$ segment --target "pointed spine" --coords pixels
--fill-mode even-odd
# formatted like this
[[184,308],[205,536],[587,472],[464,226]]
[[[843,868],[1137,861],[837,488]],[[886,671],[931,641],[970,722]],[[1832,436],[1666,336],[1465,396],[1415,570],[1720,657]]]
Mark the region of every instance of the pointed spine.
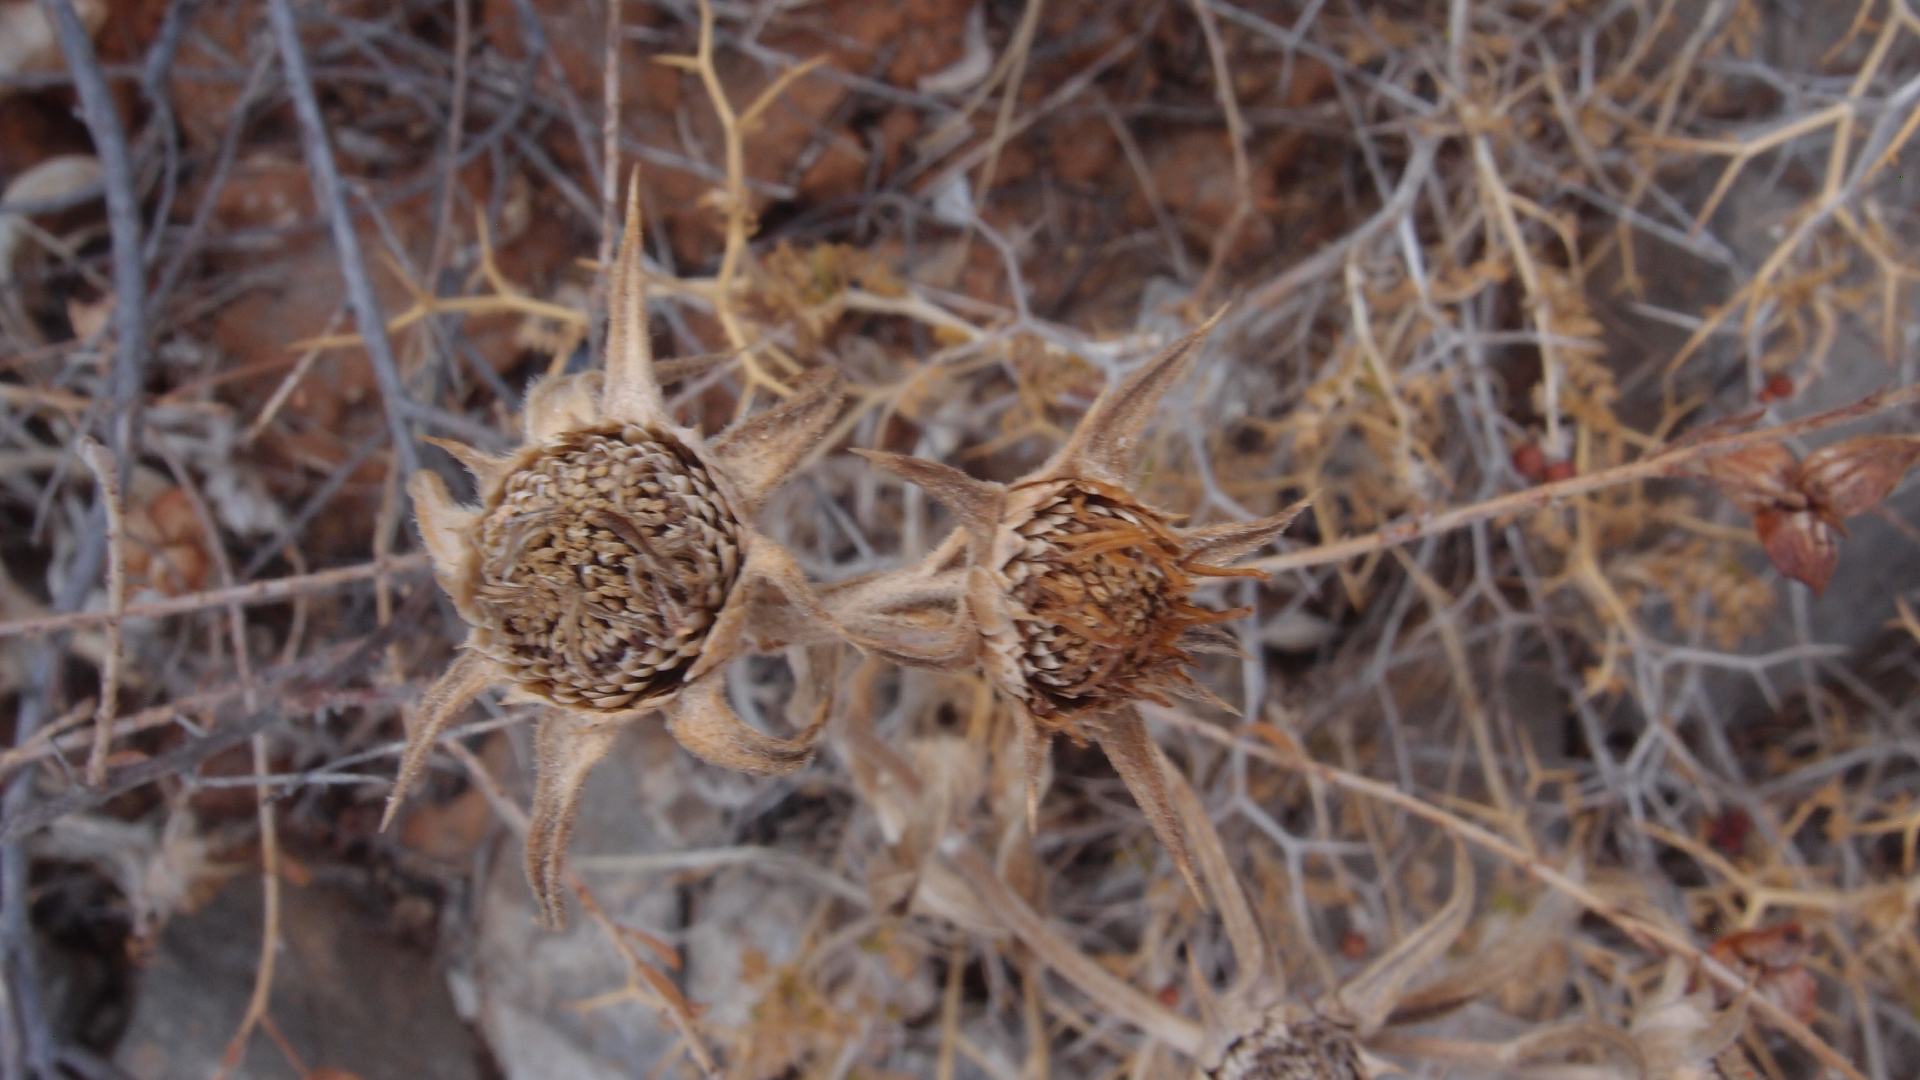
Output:
[[1179,818],[1170,800],[1164,778],[1163,759],[1137,709],[1128,705],[1092,722],[1093,735],[1119,774],[1192,892],[1203,908],[1207,906],[1206,894],[1199,884],[1190,847]]
[[423,696],[416,710],[403,757],[380,824],[382,832],[391,824],[401,803],[424,771],[431,752],[441,734],[470,702],[496,680],[497,672],[490,661],[473,651],[464,651]]
[[952,511],[978,551],[985,552],[991,545],[1006,506],[1006,489],[1000,484],[978,480],[957,469],[936,461],[892,453],[855,448],[855,453],[921,487]]
[[719,464],[739,492],[743,502],[742,516],[756,515],[768,496],[812,449],[837,416],[844,397],[838,372],[828,367],[811,371],[799,381],[794,395],[778,405],[732,426],[712,442],[712,451]]
[[670,422],[653,368],[642,264],[642,215],[639,197],[639,175],[637,166],[630,178],[623,233],[609,281],[604,413],[610,418],[647,426],[661,426]]
[[1302,500],[1273,515],[1252,521],[1223,523],[1185,531],[1181,534],[1186,544],[1189,559],[1194,562],[1214,566],[1225,566],[1269,543],[1287,528],[1309,504]]
[[1074,434],[1036,478],[1047,479],[1087,476],[1113,484],[1123,484],[1133,468],[1138,441],[1159,400],[1184,372],[1201,344],[1227,310],[1224,306],[1197,329],[1180,339],[1131,375],[1117,388],[1102,394],[1076,428]]
[[525,870],[535,898],[538,922],[546,928],[558,930],[564,926],[563,891],[566,853],[588,771],[608,754],[620,730],[615,724],[594,721],[552,708],[543,717],[535,734],[536,784],[525,844]]

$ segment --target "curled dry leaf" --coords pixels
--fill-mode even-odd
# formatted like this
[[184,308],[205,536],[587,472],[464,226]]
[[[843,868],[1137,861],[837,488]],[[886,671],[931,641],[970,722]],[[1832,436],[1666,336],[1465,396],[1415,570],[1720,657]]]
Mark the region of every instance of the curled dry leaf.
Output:
[[[1812,1020],[1817,1011],[1818,986],[1814,974],[1803,965],[1811,950],[1811,945],[1799,921],[1789,921],[1759,930],[1737,932],[1720,938],[1708,949],[1711,957],[1754,981],[1758,993],[1768,998],[1803,1022]],[[1724,1008],[1732,1004],[1734,995],[1716,982],[1714,989],[1716,1006]]]
[[1744,1004],[1717,1011],[1708,992],[1688,993],[1685,967],[1677,958],[1669,961],[1659,988],[1640,1005],[1630,1023],[1627,1032],[1641,1059],[1640,1075],[1655,1080],[1748,1080],[1759,1076],[1736,1042],[1747,1018]]
[[[1140,436],[1158,401],[1195,355],[1218,316],[1178,341],[1096,402],[1066,444],[1043,467],[1010,485],[979,481],[941,463],[867,451],[866,456],[921,486],[954,511],[966,536],[964,592],[944,640],[911,646],[898,640],[881,651],[899,662],[937,668],[980,661],[1013,709],[1027,764],[1028,821],[1035,819],[1048,745],[1056,734],[1102,746],[1183,875],[1198,893],[1192,858],[1150,752],[1153,743],[1133,703],[1142,699],[1164,704],[1171,694],[1227,707],[1187,674],[1195,652],[1235,647],[1217,625],[1246,615],[1248,610],[1214,611],[1195,605],[1190,597],[1206,578],[1261,575],[1227,568],[1234,560],[1266,544],[1295,518],[1298,506],[1260,520],[1184,530],[1173,527],[1171,515],[1145,505],[1127,487]],[[828,598],[843,623],[878,623],[868,637],[885,639],[885,624],[867,612],[890,609],[873,595],[892,589],[902,593],[933,578],[956,553],[945,544],[918,572]]]
[[1812,509],[1788,510],[1764,508],[1754,513],[1754,527],[1768,558],[1781,573],[1808,586],[1817,595],[1821,594],[1837,567],[1840,535],[1837,528]]
[[1798,467],[1798,485],[1814,506],[1827,512],[1832,523],[1871,511],[1889,494],[1920,457],[1920,439],[1896,436],[1868,436],[1847,440],[1814,452]]
[[[46,15],[46,8],[34,0],[10,0],[0,4],[0,76],[27,74],[58,69],[63,66],[63,59],[54,30]],[[105,0],[75,0],[73,5],[82,23],[91,35],[104,23],[108,10]],[[0,85],[0,98],[6,97],[10,90]]]
[[629,193],[625,231],[611,282],[606,371],[547,378],[527,394],[525,445],[502,459],[459,444],[440,443],[476,476],[480,506],[457,506],[439,476],[421,471],[410,482],[422,536],[440,583],[471,628],[460,657],[420,702],[388,810],[387,820],[421,774],[434,741],[476,695],[495,683],[508,683],[513,697],[547,706],[536,740],[538,776],[526,847],[527,870],[543,923],[558,926],[564,852],[586,774],[609,751],[618,728],[658,709],[681,745],[716,765],[763,774],[790,772],[806,764],[819,731],[819,718],[795,740],[775,739],[744,724],[727,703],[723,669],[739,654],[785,646],[769,627],[830,638],[835,633],[792,556],[753,529],[753,515],[831,423],[841,398],[834,376],[813,377],[782,405],[741,422],[711,442],[671,420],[654,372],[644,303],[637,177]]
[[151,589],[171,597],[202,590],[213,567],[205,545],[205,536],[186,490],[170,486],[144,504],[130,509],[127,518],[127,571],[130,588]]

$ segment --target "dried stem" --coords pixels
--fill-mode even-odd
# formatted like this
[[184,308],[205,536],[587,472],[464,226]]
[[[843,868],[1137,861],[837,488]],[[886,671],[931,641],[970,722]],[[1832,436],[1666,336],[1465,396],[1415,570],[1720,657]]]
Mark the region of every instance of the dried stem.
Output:
[[[280,933],[280,885],[278,837],[270,787],[262,782],[256,788],[262,866],[263,910],[262,942],[252,990],[240,1025],[226,1046],[213,1080],[225,1080],[244,1060],[247,1044],[255,1027],[267,1020]],[[264,735],[254,734],[250,740],[254,772],[259,776],[267,775],[271,768]]]
[[1920,399],[1920,387],[1910,386],[1877,393],[1856,403],[1808,417],[1744,433],[1714,436],[1673,446],[1635,462],[1517,492],[1393,525],[1374,533],[1253,561],[1247,565],[1274,574],[1342,562],[1478,523],[1537,510],[1571,498],[1622,485],[1662,477],[1681,475],[1684,469],[1714,457],[1755,446],[1781,443],[1788,439],[1909,406]]
[[108,556],[108,607],[105,614],[106,650],[100,673],[100,695],[94,719],[94,738],[87,765],[87,782],[96,788],[104,785],[118,696],[123,647],[122,628],[126,612],[126,535],[124,499],[119,478],[120,468],[113,455],[104,447],[89,438],[80,443],[80,453],[84,462],[94,475],[102,503],[106,507]]
[[349,302],[381,392],[390,433],[402,473],[408,477],[419,468],[418,455],[407,422],[409,404],[372,282],[368,275],[357,234],[314,89],[291,0],[268,0],[268,18],[281,58],[282,70],[300,127],[303,146],[315,199],[326,215],[346,286]]
[[[130,604],[125,607],[122,618],[159,618],[234,604],[252,606],[315,593],[382,576],[392,578],[421,573],[430,567],[425,553],[414,553],[347,567],[275,579],[165,599]],[[102,625],[109,621],[106,612],[75,612],[0,623],[0,637],[47,634]]]
[[1672,930],[1633,914],[1495,833],[1390,785],[1310,759],[1282,732],[1264,723],[1253,724],[1253,731],[1268,740],[1268,744],[1254,743],[1172,709],[1149,707],[1145,710],[1157,719],[1284,768],[1307,774],[1328,786],[1348,790],[1405,811],[1499,857],[1644,942],[1697,966],[1706,976],[1739,997],[1825,1065],[1850,1080],[1866,1080],[1865,1076],[1816,1033],[1767,995],[1754,993],[1748,980]]

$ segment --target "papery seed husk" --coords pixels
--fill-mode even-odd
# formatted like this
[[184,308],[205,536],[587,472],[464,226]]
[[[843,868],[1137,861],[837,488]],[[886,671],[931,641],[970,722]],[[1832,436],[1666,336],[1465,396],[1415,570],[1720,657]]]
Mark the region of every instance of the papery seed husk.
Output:
[[1808,586],[1817,596],[1822,593],[1837,566],[1839,547],[1839,531],[1813,510],[1788,511],[1775,509],[1764,509],[1754,515],[1755,530],[1770,561],[1783,574]]
[[1765,444],[1710,458],[1705,463],[1706,472],[1727,499],[1746,513],[1753,514],[1768,508],[1798,509],[1806,504],[1797,482],[1795,459],[1791,451],[1778,444]]
[[1920,440],[1895,436],[1866,436],[1841,442],[1812,453],[1799,467],[1798,485],[1812,502],[1838,520],[1872,511],[1896,486],[1920,457]]

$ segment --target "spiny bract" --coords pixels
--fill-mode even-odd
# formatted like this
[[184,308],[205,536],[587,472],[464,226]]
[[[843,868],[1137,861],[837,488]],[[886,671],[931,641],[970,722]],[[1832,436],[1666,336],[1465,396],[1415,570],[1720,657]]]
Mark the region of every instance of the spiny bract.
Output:
[[[1055,733],[1100,743],[1185,877],[1192,883],[1192,858],[1149,752],[1150,737],[1134,703],[1143,699],[1165,704],[1168,693],[1223,705],[1187,674],[1196,651],[1239,652],[1233,638],[1214,625],[1250,613],[1245,610],[1217,612],[1197,606],[1189,599],[1204,577],[1241,576],[1226,564],[1268,542],[1292,522],[1297,507],[1264,519],[1185,530],[1173,527],[1170,515],[1142,504],[1127,488],[1140,435],[1159,399],[1185,368],[1217,317],[1174,344],[1097,401],[1066,444],[1041,468],[1009,486],[976,480],[944,464],[898,455],[862,452],[930,491],[956,512],[966,536],[966,563],[950,634],[930,642],[901,640],[881,652],[902,663],[943,668],[980,660],[1013,708],[1027,763],[1029,819],[1034,815],[1049,742]],[[894,613],[874,589],[829,594],[836,616],[874,642],[886,640]],[[892,583],[904,596],[955,574],[939,565],[958,553],[947,544],[920,571]]]
[[765,499],[823,433],[842,397],[832,373],[808,379],[785,403],[730,428],[710,443],[668,414],[653,369],[645,307],[636,186],[629,194],[624,236],[611,277],[606,371],[542,380],[527,396],[525,446],[502,459],[457,444],[441,443],[477,477],[479,507],[457,507],[439,477],[422,471],[410,483],[422,535],[441,585],[471,629],[460,656],[420,703],[387,813],[389,818],[421,773],[435,740],[466,704],[491,684],[508,683],[517,697],[546,704],[536,737],[538,776],[526,847],[527,870],[543,923],[558,925],[563,856],[587,770],[606,754],[621,726],[657,708],[682,746],[716,765],[762,774],[789,772],[804,765],[820,730],[818,720],[793,741],[773,738],[744,725],[727,703],[722,675],[728,662],[749,648],[779,648],[766,626],[827,625],[827,617],[792,557],[750,524]]

